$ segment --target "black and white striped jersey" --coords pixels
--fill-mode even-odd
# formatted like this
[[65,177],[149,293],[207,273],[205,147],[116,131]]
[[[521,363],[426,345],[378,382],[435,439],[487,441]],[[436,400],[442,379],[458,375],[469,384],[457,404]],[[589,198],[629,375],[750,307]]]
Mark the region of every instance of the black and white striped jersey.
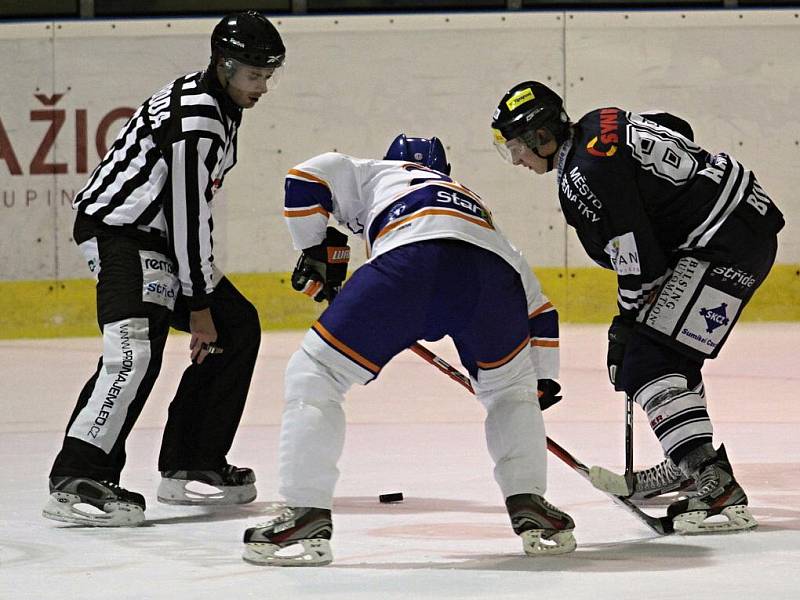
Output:
[[710,154],[692,140],[691,127],[684,121],[667,113],[644,116],[610,107],[589,112],[577,122],[572,139],[562,146],[558,158],[558,180],[560,204],[568,223],[574,227],[584,248],[595,262],[617,273],[619,314],[635,317],[651,293],[662,283],[675,256],[686,252],[708,260],[728,260],[747,251],[747,240],[736,239],[728,232],[741,229],[724,226],[732,219],[744,220],[754,236],[776,233],[783,225],[783,217],[759,184],[753,173],[727,154]]
[[73,205],[79,212],[106,226],[158,232],[167,239],[177,265],[182,292],[193,309],[204,308],[214,287],[211,202],[225,175],[235,165],[237,136],[242,110],[232,102],[213,75],[207,72],[196,72],[178,78],[146,100],[125,125],[83,189],[76,194]]

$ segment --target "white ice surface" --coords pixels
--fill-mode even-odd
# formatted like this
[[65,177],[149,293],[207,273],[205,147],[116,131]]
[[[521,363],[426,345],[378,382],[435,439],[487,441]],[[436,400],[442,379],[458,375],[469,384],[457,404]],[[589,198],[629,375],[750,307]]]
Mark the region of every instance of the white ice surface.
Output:
[[[797,324],[739,325],[719,360],[707,364],[705,375],[716,440],[724,442],[760,526],[755,532],[697,537],[659,537],[550,455],[548,498],[575,517],[578,551],[562,557],[527,559],[509,526],[483,440],[482,409],[463,389],[409,352],[399,355],[374,384],[352,391],[346,406],[349,423],[334,511],[333,565],[315,569],[286,569],[251,566],[240,559],[243,529],[258,522],[276,496],[276,450],[284,365],[303,333],[266,334],[244,419],[229,459],[257,470],[259,497],[252,505],[211,510],[158,504],[156,461],[167,404],[186,360],[187,337],[176,335],[169,341],[162,375],[128,443],[128,461],[121,483],[146,495],[148,525],[133,529],[96,529],[62,525],[39,516],[47,496],[47,475],[77,393],[92,370],[100,345],[97,339],[0,341],[0,599],[149,598],[390,599],[550,598],[567,600],[746,599],[800,599],[800,359],[800,328]],[[622,470],[624,451],[622,396],[611,391],[605,377],[605,329],[598,326],[564,326],[562,333],[562,378],[565,400],[545,413],[549,435],[584,462]],[[635,462],[642,466],[659,460],[659,448],[637,408]],[[407,499],[399,505],[379,504],[377,494],[401,490]],[[451,345],[446,341],[428,345],[452,363],[457,364]]]

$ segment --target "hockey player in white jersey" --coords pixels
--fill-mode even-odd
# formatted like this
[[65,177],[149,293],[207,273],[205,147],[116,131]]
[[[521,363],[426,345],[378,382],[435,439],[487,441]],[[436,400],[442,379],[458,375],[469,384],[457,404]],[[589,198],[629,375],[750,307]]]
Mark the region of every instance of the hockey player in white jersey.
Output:
[[[434,340],[450,335],[471,378],[477,397],[486,409],[485,432],[496,480],[502,492],[514,531],[522,538],[524,551],[530,555],[562,554],[574,550],[573,519],[542,498],[546,488],[546,439],[540,407],[558,401],[558,317],[525,260],[500,232],[480,197],[448,176],[450,169],[439,139],[407,138],[400,134],[386,156],[402,160],[368,160],[331,152],[316,156],[290,170],[285,183],[285,216],[295,247],[303,250],[292,277],[293,287],[317,299],[331,302],[289,361],[285,383],[285,403],[280,438],[280,489],[287,508],[267,522],[245,530],[245,561],[269,565],[322,565],[331,562],[332,500],[345,433],[344,395],[353,384],[366,384],[376,378],[391,358],[421,339]],[[368,260],[342,288],[349,252],[344,234],[328,226],[330,217],[366,242]],[[294,545],[300,552],[286,555]]]

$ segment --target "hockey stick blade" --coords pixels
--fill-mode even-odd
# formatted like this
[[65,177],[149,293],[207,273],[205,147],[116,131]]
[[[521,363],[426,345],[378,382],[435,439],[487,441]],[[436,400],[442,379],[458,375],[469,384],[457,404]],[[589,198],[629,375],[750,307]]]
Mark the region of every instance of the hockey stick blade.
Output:
[[[672,521],[669,517],[655,517],[648,514],[637,507],[632,501],[625,497],[616,495],[604,490],[598,489],[610,498],[617,504],[630,512],[654,531],[660,535],[668,535],[674,533],[674,529]],[[591,483],[590,469],[573,456],[565,449],[548,437],[547,440],[547,448],[556,456],[585,479]]]
[[[644,512],[640,509],[627,498],[615,495],[603,490],[598,490],[603,492],[617,504],[635,516],[657,534],[662,535],[668,535],[674,533],[672,520],[667,517],[654,517]],[[469,392],[474,394],[474,390],[468,377],[419,343],[415,343],[409,348],[416,354],[466,388]],[[589,473],[589,468],[553,440],[546,437],[547,449],[573,470],[592,483]]]

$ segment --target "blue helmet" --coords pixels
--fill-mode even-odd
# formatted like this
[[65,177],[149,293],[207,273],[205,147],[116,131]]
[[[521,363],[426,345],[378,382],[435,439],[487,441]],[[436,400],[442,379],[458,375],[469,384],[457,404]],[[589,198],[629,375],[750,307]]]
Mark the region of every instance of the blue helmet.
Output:
[[447,160],[444,146],[438,138],[434,137],[430,138],[408,137],[402,133],[393,140],[386,153],[384,160],[398,160],[418,163],[445,174],[449,175],[451,167]]

